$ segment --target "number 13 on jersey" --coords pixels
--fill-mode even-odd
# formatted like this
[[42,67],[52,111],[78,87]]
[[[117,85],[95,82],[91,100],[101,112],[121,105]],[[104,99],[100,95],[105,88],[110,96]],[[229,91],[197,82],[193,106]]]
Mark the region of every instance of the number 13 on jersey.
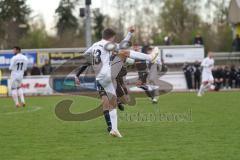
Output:
[[97,65],[101,63],[101,50],[97,49],[98,50],[94,50],[93,53],[93,64],[96,64]]

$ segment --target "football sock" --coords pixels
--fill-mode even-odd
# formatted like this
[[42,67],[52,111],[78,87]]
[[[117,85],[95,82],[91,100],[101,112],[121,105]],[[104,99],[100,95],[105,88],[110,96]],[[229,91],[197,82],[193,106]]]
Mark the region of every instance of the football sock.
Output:
[[24,94],[22,88],[19,88],[18,90],[18,94],[20,98],[21,102],[25,104]]
[[117,124],[118,126],[117,117],[117,109],[113,109],[113,110],[108,113],[110,113],[110,117],[112,125],[112,129],[115,131],[119,130],[118,129]]
[[203,93],[205,87],[202,83],[201,85],[198,93],[201,94]]
[[152,60],[151,56],[140,52],[132,51],[131,49],[129,57],[133,59],[142,60],[152,61]]
[[12,96],[15,103],[15,105],[19,105],[18,96],[17,89],[13,89],[15,90],[12,90]]
[[153,99],[153,96],[152,91],[149,90],[148,86],[144,85],[142,85],[138,88],[141,88],[145,91],[146,95],[152,99]]
[[109,131],[107,132],[110,132],[112,128],[112,125],[109,112],[107,109],[106,111],[102,112],[104,113],[104,117],[107,125],[108,126],[107,130]]

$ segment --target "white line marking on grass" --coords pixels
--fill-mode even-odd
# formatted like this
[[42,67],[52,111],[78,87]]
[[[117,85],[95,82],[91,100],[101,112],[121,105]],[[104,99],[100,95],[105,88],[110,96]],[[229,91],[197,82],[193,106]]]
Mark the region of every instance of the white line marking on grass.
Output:
[[27,109],[22,111],[17,112],[13,112],[1,113],[4,115],[10,115],[17,114],[30,113],[38,111],[42,109],[42,107],[36,106],[31,107],[34,109],[32,109],[29,107],[24,108]]

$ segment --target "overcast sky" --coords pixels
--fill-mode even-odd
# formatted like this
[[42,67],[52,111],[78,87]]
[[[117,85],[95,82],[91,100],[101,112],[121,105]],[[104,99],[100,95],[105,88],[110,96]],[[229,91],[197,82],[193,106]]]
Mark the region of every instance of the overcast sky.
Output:
[[[32,10],[31,17],[36,17],[34,16],[40,15],[42,16],[46,25],[47,30],[50,34],[54,33],[54,28],[56,20],[56,18],[55,11],[59,4],[60,0],[27,0],[27,4],[29,5]],[[102,0],[92,0],[92,8],[99,8],[104,7],[102,3],[101,4]],[[84,7],[85,3],[84,4],[85,0],[82,0],[82,1],[77,8],[82,7]],[[77,10],[76,13],[77,14],[78,14]],[[106,0],[105,1],[106,3]]]
[[[42,16],[46,26],[48,33],[53,34],[55,33],[56,17],[55,11],[59,4],[60,0],[27,0],[27,4],[29,5],[32,10],[31,17],[35,17],[33,20],[40,15]],[[92,3],[91,8],[101,8],[101,12],[104,14],[109,14],[110,10],[111,12],[112,6],[110,5],[113,0],[92,0]],[[85,0],[79,0],[81,1],[77,7],[76,5],[76,11],[75,13],[77,17],[79,13],[78,11],[80,7],[84,7],[85,5]],[[202,17],[207,20],[207,17],[210,15],[204,12],[203,11]],[[200,1],[203,5],[205,1],[206,3],[206,0],[200,0]]]

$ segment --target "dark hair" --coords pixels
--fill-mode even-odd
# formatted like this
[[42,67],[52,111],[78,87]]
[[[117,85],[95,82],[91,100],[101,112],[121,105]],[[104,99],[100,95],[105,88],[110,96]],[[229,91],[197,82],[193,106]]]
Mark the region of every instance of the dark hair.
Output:
[[106,40],[107,40],[115,36],[116,34],[116,33],[113,29],[109,28],[105,29],[102,33],[102,38]]
[[20,52],[21,52],[21,48],[18,46],[14,46],[13,49],[15,49]]

